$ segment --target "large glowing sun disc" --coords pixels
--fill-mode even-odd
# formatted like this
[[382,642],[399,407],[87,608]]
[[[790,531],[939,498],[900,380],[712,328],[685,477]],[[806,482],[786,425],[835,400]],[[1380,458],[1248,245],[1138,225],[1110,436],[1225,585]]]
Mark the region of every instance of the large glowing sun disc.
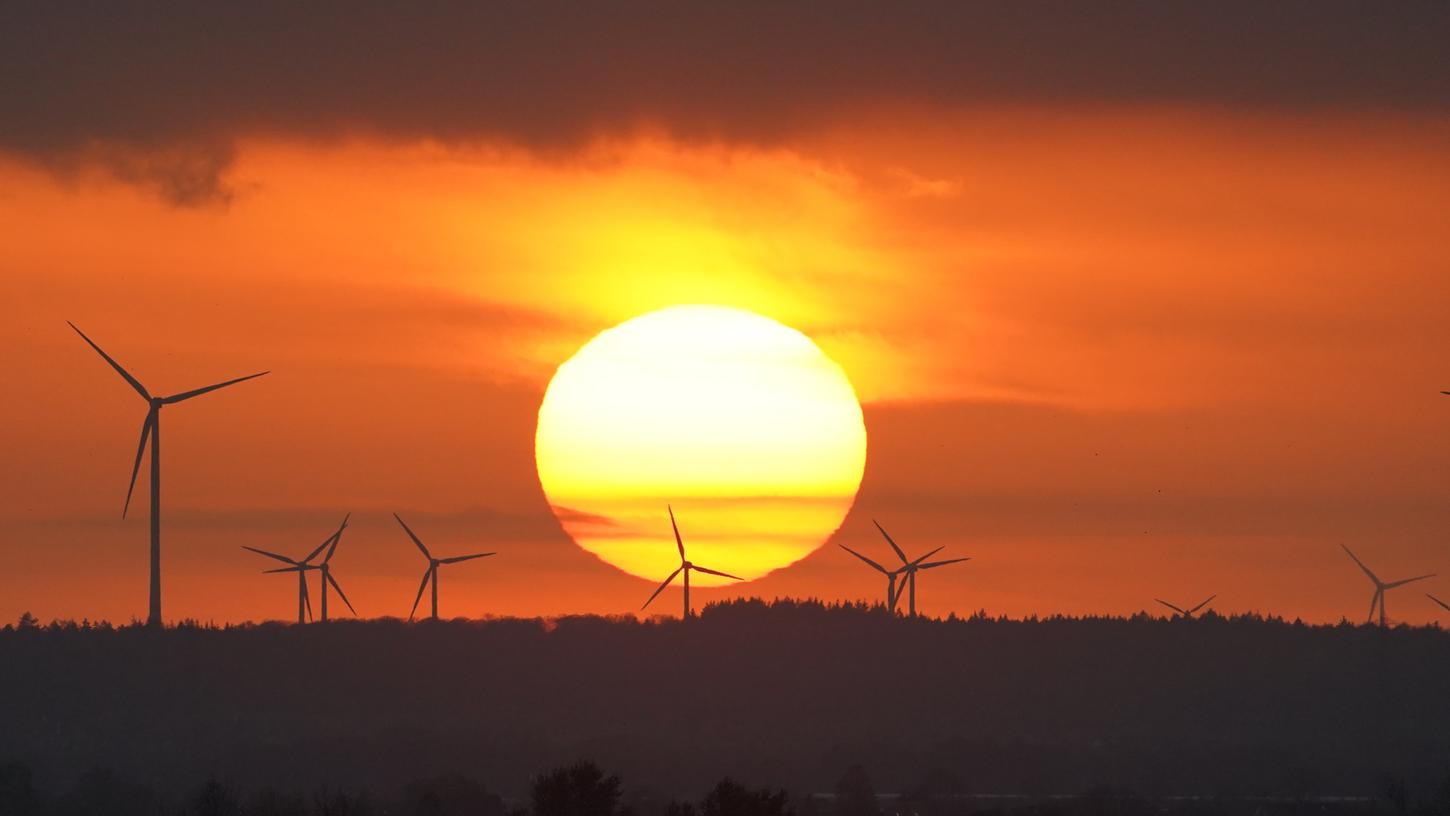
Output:
[[[732,308],[693,305],[672,307],[640,316],[598,334],[560,367],[548,386],[540,409],[536,438],[536,460],[542,488],[565,530],[584,549],[630,574],[659,582],[680,564],[665,506],[672,503],[692,562],[750,580],[799,560],[818,548],[838,527],[853,501],[865,467],[866,437],[860,404],[844,372],[804,334],[759,314]],[[697,573],[692,582],[715,586],[727,580]]]

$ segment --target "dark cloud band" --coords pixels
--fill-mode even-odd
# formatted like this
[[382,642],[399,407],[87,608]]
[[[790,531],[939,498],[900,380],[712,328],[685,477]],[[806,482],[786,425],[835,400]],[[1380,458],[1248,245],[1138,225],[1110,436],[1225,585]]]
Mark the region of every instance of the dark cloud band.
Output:
[[[770,142],[817,123],[893,103],[947,107],[1012,104],[1186,104],[1277,109],[1378,108],[1440,111],[1450,104],[1450,6],[1442,2],[1375,3],[1334,0],[1103,3],[1015,0],[884,3],[811,0],[794,3],[216,3],[9,3],[0,9],[0,148],[42,158],[75,153],[106,144],[117,167],[159,180],[180,199],[207,197],[188,177],[216,175],[232,138],[242,133],[318,136],[360,132],[400,138],[501,139],[541,149],[567,147],[596,134],[652,124],[682,137]],[[175,149],[186,144],[177,162],[147,163],[114,151]]]

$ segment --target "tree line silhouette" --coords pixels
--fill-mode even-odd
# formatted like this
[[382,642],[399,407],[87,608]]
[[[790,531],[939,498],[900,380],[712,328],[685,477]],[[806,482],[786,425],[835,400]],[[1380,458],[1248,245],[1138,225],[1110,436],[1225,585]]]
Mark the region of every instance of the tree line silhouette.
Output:
[[17,762],[0,763],[0,814],[7,816],[379,816],[390,814],[401,816],[1151,816],[1156,813],[1177,816],[1309,816],[1441,816],[1450,811],[1450,770],[1428,797],[1411,801],[1402,780],[1387,778],[1378,797],[1346,800],[1200,799],[1148,799],[1128,791],[1101,787],[1076,796],[1006,802],[962,796],[940,786],[942,771],[936,771],[913,793],[884,800],[876,795],[866,772],[859,766],[850,766],[829,794],[794,797],[782,788],[755,788],[725,776],[696,801],[672,799],[665,803],[646,792],[626,789],[618,775],[608,774],[591,760],[554,768],[532,778],[527,799],[510,804],[476,780],[458,773],[410,781],[392,795],[380,796],[373,792],[320,789],[306,794],[267,787],[243,792],[213,776],[175,800],[96,768],[81,776],[72,790],[53,796],[36,789],[29,767]]
[[[1434,798],[1450,760],[1450,634],[1433,627],[1324,626],[1250,616],[1196,618],[902,619],[878,607],[805,601],[737,601],[707,606],[695,621],[594,617],[427,622],[341,621],[322,626],[187,624],[169,629],[26,620],[0,629],[0,754],[24,764],[40,791],[74,790],[96,767],[174,800],[211,775],[241,790],[391,790],[447,772],[489,781],[506,801],[527,799],[530,773],[587,755],[654,795],[661,816],[669,799],[711,789],[723,775],[800,793],[788,804],[805,816],[813,793],[830,793],[848,765],[868,767],[884,802],[928,788],[981,807],[999,793],[1051,804],[1050,795],[1133,790],[1146,802],[1184,795],[1211,799],[1377,797],[1396,779],[1408,810]],[[1121,796],[1104,796],[1104,808],[1128,807]]]

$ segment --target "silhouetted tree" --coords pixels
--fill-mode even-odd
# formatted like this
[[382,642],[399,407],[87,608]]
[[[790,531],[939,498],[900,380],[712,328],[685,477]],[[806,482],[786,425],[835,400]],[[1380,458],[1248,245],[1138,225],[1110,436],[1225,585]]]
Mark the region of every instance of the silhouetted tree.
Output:
[[617,813],[621,790],[621,780],[615,775],[607,775],[591,761],[581,761],[572,765],[555,769],[538,777],[533,783],[531,797],[533,816],[613,816]]
[[299,795],[285,795],[273,789],[264,789],[253,794],[247,801],[241,812],[247,816],[307,816],[307,809],[303,798]]
[[40,803],[33,786],[32,774],[29,767],[19,762],[12,761],[0,764],[0,814],[13,814],[17,816],[29,816],[39,812]]
[[701,816],[788,816],[790,812],[788,806],[788,796],[784,790],[750,789],[727,777],[719,782],[705,797],[700,806]]
[[481,782],[459,774],[452,774],[434,778],[411,781],[404,788],[405,812],[420,816],[504,816],[504,806],[501,798],[489,791]]
[[144,787],[131,784],[117,778],[114,773],[106,769],[94,769],[82,775],[75,789],[61,801],[60,813],[81,816],[104,814],[108,816],[154,816],[158,809],[158,802],[153,792]]
[[213,776],[192,796],[188,812],[197,816],[238,816],[240,811],[237,801],[231,790]]
[[873,786],[865,769],[859,765],[851,765],[835,786],[836,808],[837,816],[879,816],[880,812]]
[[375,812],[370,800],[366,796],[349,794],[342,791],[318,793],[314,798],[313,813],[317,816],[372,816]]
[[1386,775],[1381,779],[1380,788],[1380,794],[1394,809],[1396,813],[1405,814],[1408,810],[1408,791],[1406,782],[1403,778],[1393,775]]

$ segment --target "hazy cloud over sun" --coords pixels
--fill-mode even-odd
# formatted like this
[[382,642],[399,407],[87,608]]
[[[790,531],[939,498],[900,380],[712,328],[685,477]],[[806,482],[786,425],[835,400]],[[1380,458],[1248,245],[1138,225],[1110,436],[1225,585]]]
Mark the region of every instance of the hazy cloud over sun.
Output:
[[380,3],[114,4],[9,4],[0,13],[0,147],[57,166],[88,158],[183,205],[227,199],[233,192],[224,179],[236,137],[262,135],[309,138],[343,135],[452,141],[499,140],[546,150],[567,149],[602,134],[657,128],[678,139],[775,143],[803,130],[881,108],[993,105],[1191,105],[1297,111],[1354,108],[1444,111],[1450,96],[1445,42],[1450,41],[1450,8],[1442,3],[1259,2],[943,2],[882,4],[872,2],[575,4],[559,3],[400,6]]

